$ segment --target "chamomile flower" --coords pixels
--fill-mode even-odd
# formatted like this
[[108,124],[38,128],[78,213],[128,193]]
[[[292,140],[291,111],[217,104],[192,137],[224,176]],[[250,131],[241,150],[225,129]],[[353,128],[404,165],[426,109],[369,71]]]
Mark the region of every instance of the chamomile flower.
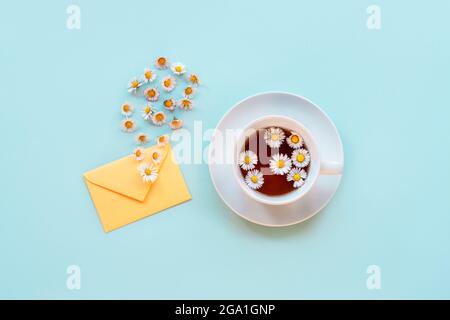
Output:
[[147,68],[143,70],[145,71],[144,72],[142,77],[142,81],[145,83],[149,83],[154,81],[157,75],[154,71],[148,68]]
[[168,66],[168,62],[167,58],[161,56],[157,58],[155,62],[155,66],[159,69],[166,69]]
[[169,141],[169,136],[167,135],[162,135],[157,138],[157,142],[158,146],[162,147],[166,145]]
[[296,149],[301,148],[303,145],[303,139],[299,134],[295,132],[291,132],[291,134],[286,140],[288,144],[291,148]]
[[152,150],[151,156],[150,154],[151,158],[151,159],[155,164],[160,163],[162,159],[162,155],[161,151],[160,151],[156,149],[153,152]]
[[135,122],[131,119],[127,118],[122,121],[122,130],[126,132],[130,133],[136,130],[136,126]]
[[153,111],[152,105],[148,104],[142,109],[142,116],[144,120],[149,120],[151,118]]
[[273,173],[277,175],[283,175],[289,172],[290,168],[291,170],[292,163],[288,156],[283,154],[275,154],[269,161],[270,168]]
[[165,122],[166,120],[166,116],[162,111],[158,111],[160,112],[156,112],[152,117],[152,123],[158,126],[162,126]]
[[172,121],[169,124],[170,128],[173,130],[180,129],[183,125],[183,120],[179,119],[175,117],[174,117]]
[[138,168],[138,170],[144,182],[155,182],[158,177],[158,171],[152,164],[148,164],[144,163],[145,164],[141,164]]
[[125,116],[131,116],[131,113],[132,115],[134,108],[133,110],[133,106],[129,103],[127,102],[123,104],[122,103],[121,109],[121,113]]
[[186,71],[186,69],[184,65],[178,62],[173,64],[172,63],[171,68],[172,72],[177,75],[181,75],[185,73]]
[[133,151],[133,154],[136,160],[138,161],[142,161],[145,157],[144,151],[143,148],[139,147],[137,148]]
[[246,170],[247,171],[255,168],[255,166],[257,163],[258,159],[257,155],[253,152],[249,150],[242,152],[239,156],[238,163],[242,169]]
[[183,110],[187,111],[192,110],[193,105],[193,101],[187,98],[182,98],[178,103],[179,107]]
[[200,82],[199,78],[197,74],[190,74],[188,77],[188,81],[192,84],[197,86],[201,83]]
[[163,104],[166,110],[173,111],[175,109],[176,105],[176,101],[174,99],[170,98],[165,100],[164,100]]
[[294,188],[298,188],[304,185],[305,180],[307,177],[307,173],[304,169],[294,168],[288,173],[287,177],[287,181],[293,181],[293,184]]
[[142,81],[141,83],[137,78],[132,78],[128,84],[128,92],[132,92],[132,93],[136,92],[138,88],[142,85]]
[[265,141],[269,147],[274,148],[279,148],[283,142],[285,138],[285,135],[283,130],[279,128],[275,127],[271,127],[267,129],[266,129],[264,133],[264,139]]
[[260,188],[261,188],[264,183],[264,178],[262,173],[258,170],[252,170],[248,172],[245,178],[245,181],[248,186],[252,189],[256,190]]
[[174,78],[171,76],[167,76],[162,79],[161,84],[162,88],[166,91],[169,92],[173,90],[175,88],[176,82],[175,78]]
[[149,139],[147,135],[144,133],[140,133],[136,136],[135,140],[137,144],[139,144],[143,145],[147,143],[148,143]]
[[150,101],[157,101],[159,97],[159,93],[157,89],[153,87],[150,87],[145,89],[144,94],[145,98]]
[[311,158],[309,153],[308,150],[302,148],[300,149],[294,150],[291,156],[291,159],[293,163],[296,167],[303,168],[309,165]]
[[183,94],[184,92],[184,97],[187,98],[192,98],[194,96],[195,90],[192,86],[188,86],[184,89]]

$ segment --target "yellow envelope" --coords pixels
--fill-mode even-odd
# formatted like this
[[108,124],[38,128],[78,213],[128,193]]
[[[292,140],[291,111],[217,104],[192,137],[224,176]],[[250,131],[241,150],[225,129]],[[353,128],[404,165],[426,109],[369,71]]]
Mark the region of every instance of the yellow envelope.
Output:
[[[173,156],[171,146],[167,145],[161,149],[163,156],[161,163],[157,166],[159,174],[158,179],[153,183],[144,183],[137,170],[138,163],[132,155],[122,158],[85,173],[84,179],[102,224],[105,232],[111,231],[148,216],[191,199],[190,194],[180,170]],[[146,159],[150,159],[150,155],[158,146],[153,146],[145,150]]]

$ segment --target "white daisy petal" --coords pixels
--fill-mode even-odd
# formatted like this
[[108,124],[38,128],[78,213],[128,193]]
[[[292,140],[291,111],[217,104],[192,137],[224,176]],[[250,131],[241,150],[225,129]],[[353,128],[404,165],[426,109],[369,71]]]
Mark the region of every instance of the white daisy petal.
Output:
[[307,172],[303,169],[296,168],[294,167],[289,173],[287,176],[287,181],[292,181],[293,183],[294,188],[298,188],[304,185],[305,180],[307,177]]
[[295,132],[291,132],[291,134],[286,140],[288,144],[291,148],[296,149],[301,148],[303,145],[303,139],[299,134]]
[[138,88],[142,85],[142,81],[141,83],[136,77],[132,79],[131,79],[128,84],[128,92],[132,93],[136,92]]
[[284,131],[280,128],[275,127],[271,127],[271,128],[266,129],[264,133],[264,139],[267,144],[268,145],[272,148],[279,148],[283,142],[285,138],[285,136]]
[[138,168],[138,170],[144,182],[155,182],[158,177],[158,170],[151,164],[143,163],[145,164],[141,164]]
[[162,126],[166,121],[166,116],[163,112],[159,111],[161,112],[157,112],[152,116],[152,120],[153,124],[154,124],[158,126]]
[[158,100],[159,98],[159,92],[156,88],[152,87],[145,89],[144,94],[145,98],[149,101],[153,101],[153,102]]
[[264,178],[262,173],[258,170],[252,170],[248,172],[245,178],[245,181],[248,186],[252,189],[256,190],[260,188],[261,188],[264,183]]
[[136,148],[133,152],[133,154],[135,158],[137,161],[141,161],[145,158],[144,149],[140,147]]
[[186,69],[184,65],[178,62],[173,64],[172,63],[171,68],[172,72],[177,75],[181,75],[185,73],[186,71]]
[[291,159],[286,155],[282,154],[275,154],[269,161],[270,168],[272,172],[273,173],[277,175],[283,175],[289,172],[290,169],[292,165]]
[[146,68],[144,71],[142,78],[142,82],[145,83],[149,83],[154,81],[157,75],[156,72],[150,69]]
[[148,143],[149,140],[147,135],[144,133],[140,133],[136,136],[135,140],[137,144],[143,145],[147,143]]
[[134,121],[132,119],[128,118],[122,121],[122,130],[129,133],[134,132],[136,129],[136,125]]
[[126,102],[121,106],[121,113],[125,116],[131,116],[133,112],[134,108],[133,107],[130,103]]
[[238,162],[240,166],[242,169],[247,171],[255,168],[256,163],[257,165],[258,159],[257,155],[253,152],[249,150],[246,151],[241,153],[239,156]]
[[301,148],[302,149],[298,149],[294,150],[291,156],[291,159],[293,163],[296,167],[303,168],[309,165],[311,158],[309,153],[307,149]]
[[168,92],[172,91],[175,87],[176,83],[175,77],[174,79],[172,76],[165,76],[161,81],[161,85],[164,90]]
[[142,110],[142,116],[144,120],[148,120],[151,119],[152,113],[153,113],[153,109],[151,105],[149,104],[147,104]]
[[165,57],[161,56],[157,58],[155,62],[155,66],[159,69],[166,69],[168,66],[168,59]]

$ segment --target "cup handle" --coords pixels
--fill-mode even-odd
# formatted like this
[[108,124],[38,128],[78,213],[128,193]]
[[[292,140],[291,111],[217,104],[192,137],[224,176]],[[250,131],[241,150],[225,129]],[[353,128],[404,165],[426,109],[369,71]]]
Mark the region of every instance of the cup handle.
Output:
[[322,175],[338,175],[342,174],[343,168],[343,163],[332,161],[323,161],[321,162],[320,173]]

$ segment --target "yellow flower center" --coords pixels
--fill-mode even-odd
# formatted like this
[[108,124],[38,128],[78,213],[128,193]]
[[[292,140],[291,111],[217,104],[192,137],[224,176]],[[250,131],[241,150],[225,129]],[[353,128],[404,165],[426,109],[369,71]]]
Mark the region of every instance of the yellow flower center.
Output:
[[194,83],[198,83],[198,77],[195,75],[191,75],[190,78],[191,82]]
[[159,158],[159,154],[156,152],[155,151],[152,155],[152,157],[155,161],[156,160]]
[[165,141],[165,137],[164,136],[160,136],[162,137],[159,137],[159,142],[162,143]]
[[277,162],[278,168],[282,169],[280,168],[283,168],[285,165],[285,161],[283,160],[278,160],[278,164]]
[[123,111],[125,112],[129,112],[130,110],[130,106],[126,104],[124,105],[123,106]]
[[305,160],[305,156],[301,153],[300,152],[297,156],[297,161],[299,162],[303,162]]
[[251,160],[252,159],[248,156],[245,156],[244,160],[245,164],[250,164]]
[[183,70],[181,66],[177,65],[175,68],[176,73],[177,72],[181,72]]
[[131,129],[133,126],[133,122],[129,120],[125,121],[125,124],[124,124],[127,129]]
[[294,174],[293,179],[295,181],[299,181],[301,179],[301,175],[299,173],[295,173],[297,174]]
[[165,100],[164,103],[165,106],[168,107],[172,107],[173,105],[173,101],[171,100]]
[[277,141],[279,138],[278,134],[272,134],[271,137],[272,142],[273,141]]
[[164,81],[163,83],[165,87],[170,87],[171,85],[171,79],[170,78],[165,80]]
[[193,90],[191,87],[187,87],[185,90],[185,94],[188,95],[192,94]]
[[145,113],[148,114],[151,112],[151,107],[147,106],[145,109]]
[[139,84],[140,83],[136,80],[134,80],[131,82],[131,85],[133,88],[137,88]]
[[155,115],[155,117],[157,121],[161,121],[164,120],[164,115],[160,113],[159,113]]
[[157,61],[159,65],[164,66],[166,63],[167,62],[165,58],[163,57],[159,57]]
[[142,154],[141,149],[140,151],[139,149],[135,151],[135,153],[136,157],[140,157]]
[[191,103],[189,100],[185,99],[186,100],[182,100],[182,104],[184,107],[188,107],[192,104]]
[[291,137],[291,141],[295,144],[299,142],[299,136],[295,135],[294,135]]
[[253,176],[252,175],[251,180],[253,183],[257,183],[258,181],[258,177],[257,176]]
[[151,79],[152,75],[152,72],[150,71],[146,71],[144,75],[146,79]]
[[152,170],[150,168],[146,168],[145,171],[145,173],[147,176],[152,174]]
[[147,93],[148,95],[148,96],[153,98],[154,96],[155,98],[156,93],[154,89],[150,89],[150,91],[149,89]]
[[146,140],[146,136],[144,135],[140,135],[138,139],[139,139],[140,142],[145,142]]

